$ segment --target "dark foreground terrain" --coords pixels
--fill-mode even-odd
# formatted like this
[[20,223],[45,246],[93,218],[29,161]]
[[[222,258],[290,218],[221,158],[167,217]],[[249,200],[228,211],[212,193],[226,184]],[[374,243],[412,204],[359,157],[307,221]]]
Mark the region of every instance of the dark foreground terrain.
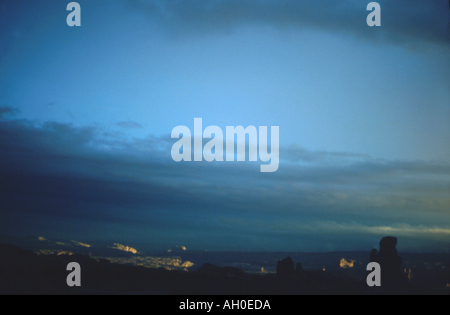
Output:
[[[96,260],[86,255],[39,255],[12,245],[0,245],[0,294],[143,294],[174,295],[264,295],[361,294],[449,294],[446,290],[425,289],[410,284],[406,281],[379,288],[369,288],[364,281],[359,281],[339,271],[319,271],[297,270],[293,273],[288,275],[280,275],[272,274],[262,275],[250,274],[234,267],[219,267],[209,264],[205,264],[195,271],[189,272],[177,270],[153,269],[140,266],[131,266],[116,264],[103,259]],[[66,279],[70,272],[66,270],[69,262],[78,262],[81,267],[81,287],[71,288],[67,286]]]

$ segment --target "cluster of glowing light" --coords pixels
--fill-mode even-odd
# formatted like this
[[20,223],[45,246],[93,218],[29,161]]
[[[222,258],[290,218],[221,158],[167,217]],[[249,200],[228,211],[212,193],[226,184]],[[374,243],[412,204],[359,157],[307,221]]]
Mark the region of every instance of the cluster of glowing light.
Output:
[[137,254],[137,250],[128,246],[123,246],[125,245],[114,243],[115,247],[111,247],[114,249],[121,250],[121,251],[130,252],[134,254]]
[[353,260],[348,261],[344,258],[342,258],[340,262],[340,267],[343,268],[353,268],[354,266],[355,261]]

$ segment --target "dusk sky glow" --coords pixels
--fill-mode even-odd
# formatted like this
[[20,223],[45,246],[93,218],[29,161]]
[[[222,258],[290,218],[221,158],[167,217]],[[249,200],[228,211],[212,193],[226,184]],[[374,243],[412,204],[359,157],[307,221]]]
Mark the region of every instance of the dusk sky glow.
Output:
[[[5,0],[0,5],[0,233],[74,239],[78,241],[109,240],[134,247],[170,248],[179,244],[191,249],[267,251],[310,251],[371,250],[386,234],[399,237],[398,250],[448,252],[450,240],[450,12],[447,1],[381,0],[382,27],[367,27],[367,0],[330,1],[150,0],[78,1],[82,9],[81,27],[69,27],[66,23],[68,1]],[[275,173],[259,173],[260,162],[174,162],[171,157],[171,129],[181,125],[194,129],[194,118],[202,118],[205,126],[279,126],[280,157],[279,168]]]

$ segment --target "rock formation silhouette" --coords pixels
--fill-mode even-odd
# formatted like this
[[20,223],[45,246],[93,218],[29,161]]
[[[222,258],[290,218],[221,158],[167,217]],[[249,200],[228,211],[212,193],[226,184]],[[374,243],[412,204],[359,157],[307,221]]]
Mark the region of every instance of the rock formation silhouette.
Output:
[[400,283],[403,279],[402,271],[401,270],[402,260],[398,253],[396,248],[397,242],[397,238],[395,237],[388,236],[381,239],[380,243],[380,249],[378,253],[376,249],[372,250],[370,254],[370,261],[379,263],[381,268],[381,281],[382,285]]
[[288,257],[280,261],[278,261],[277,266],[277,276],[293,276],[294,274],[294,263],[290,257]]

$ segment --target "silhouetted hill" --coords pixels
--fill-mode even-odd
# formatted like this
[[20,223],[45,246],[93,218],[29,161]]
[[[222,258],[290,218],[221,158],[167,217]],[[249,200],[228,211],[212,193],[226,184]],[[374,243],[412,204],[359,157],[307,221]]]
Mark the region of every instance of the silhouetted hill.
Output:
[[[135,294],[224,295],[265,295],[324,294],[433,294],[446,293],[440,291],[419,289],[406,283],[397,287],[372,289],[367,287],[365,282],[356,280],[341,272],[313,271],[303,270],[290,276],[280,278],[273,274],[263,275],[248,274],[238,268],[232,267],[220,267],[209,264],[205,264],[195,272],[169,271],[162,268],[152,269],[139,266],[130,266],[115,264],[103,259],[97,260],[81,254],[67,255],[39,255],[15,246],[0,244],[0,294]],[[70,272],[65,269],[70,262],[78,262],[81,267],[81,288],[69,288],[66,283],[67,276]]]

